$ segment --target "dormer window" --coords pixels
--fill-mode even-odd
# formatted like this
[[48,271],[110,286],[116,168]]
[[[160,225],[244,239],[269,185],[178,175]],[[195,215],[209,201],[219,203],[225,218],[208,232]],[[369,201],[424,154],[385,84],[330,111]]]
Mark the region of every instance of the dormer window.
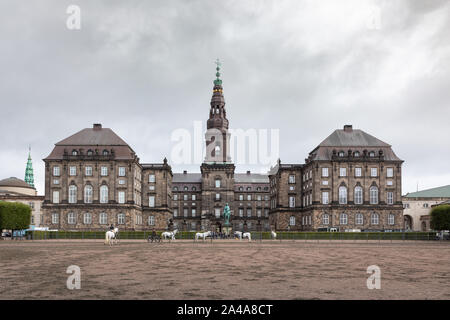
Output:
[[344,157],[345,153],[342,151],[341,151],[338,153],[339,157]]
[[370,153],[369,151],[369,157],[372,157],[370,158],[375,157],[375,152],[371,151]]
[[359,157],[360,155],[361,154],[357,151],[354,152],[354,157]]
[[109,155],[109,152],[107,150],[103,150],[103,155],[105,156]]
[[87,154],[88,156],[92,156],[93,155],[93,151],[92,150],[88,150]]
[[75,150],[73,150],[72,153],[73,156],[77,156],[78,154],[79,153]]

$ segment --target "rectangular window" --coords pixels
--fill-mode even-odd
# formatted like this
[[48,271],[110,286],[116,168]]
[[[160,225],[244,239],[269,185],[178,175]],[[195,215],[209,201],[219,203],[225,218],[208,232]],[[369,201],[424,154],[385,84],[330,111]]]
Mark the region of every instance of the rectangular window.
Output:
[[247,195],[247,200],[250,201],[251,201],[252,197],[252,195]]
[[244,211],[241,207],[239,210],[239,217],[243,217]]
[[173,196],[173,200],[176,201],[178,200],[178,194],[174,194]]
[[123,167],[119,167],[119,172],[118,172],[121,177],[125,176],[126,171],[124,170],[127,168]]
[[295,206],[295,198],[294,196],[290,196],[289,199],[289,206],[290,208],[294,208]]
[[149,183],[155,183],[155,175],[154,174],[150,174],[149,177]]
[[355,177],[361,177],[362,175],[362,168],[360,167],[355,167]]
[[387,168],[387,172],[386,170],[387,176],[388,178],[392,178],[394,176],[394,172],[393,168]]
[[393,181],[391,180],[387,180],[387,186],[392,186],[393,185]]
[[54,179],[53,182],[53,184],[58,185],[59,185],[59,179]]
[[220,200],[220,194],[218,193],[216,193],[215,198],[216,200]]
[[53,200],[52,202],[56,204],[60,203],[59,202],[59,191],[53,191],[53,197],[52,201]]
[[295,184],[295,175],[290,175],[289,178],[289,183],[291,184]]
[[247,209],[247,217],[251,217],[252,215],[252,209],[248,208],[250,209]]
[[155,196],[149,196],[149,207],[155,207]]
[[59,214],[57,213],[53,213],[52,216],[52,224],[58,224],[59,222]]
[[242,195],[239,195],[239,200],[242,201],[244,200],[244,195],[240,194]]
[[371,168],[371,177],[377,177],[378,173],[377,175],[377,168]]
[[325,191],[326,192],[322,192],[322,204],[329,204],[329,192]]
[[86,166],[85,169],[85,175],[88,176],[92,176],[92,167],[90,166]]
[[191,210],[192,216],[193,217],[197,216],[196,215],[196,209],[193,209]]
[[215,208],[215,216],[216,218],[220,218],[221,212],[220,208]]
[[108,167],[106,166],[102,166],[101,169],[101,176],[107,176],[108,174]]
[[346,177],[346,168],[340,168],[340,177]]
[[155,224],[155,220],[154,216],[149,216],[148,219],[148,223],[150,226],[154,226]]
[[74,166],[70,166],[69,169],[69,175],[72,176],[76,176],[76,167]]
[[178,209],[174,209],[173,212],[173,216],[176,217],[178,216]]
[[186,201],[188,200],[188,195],[186,194],[184,195],[183,196],[183,200]]
[[154,185],[150,185],[149,188],[150,191],[154,191],[155,190],[155,186]]
[[394,225],[395,223],[395,215],[391,214],[389,214],[388,217],[388,224],[390,225]]
[[328,185],[328,180],[323,180],[322,183],[322,185]]
[[118,203],[120,204],[124,204],[125,202],[125,192],[123,191],[119,191],[118,194]]
[[119,185],[125,185],[126,181],[127,180],[121,179],[119,181]]
[[221,182],[218,178],[216,181],[215,179],[215,186],[216,188],[220,188],[221,186]]
[[60,176],[60,168],[59,166],[55,166],[54,168],[53,166],[53,176]]
[[329,168],[322,168],[322,177],[328,177],[329,176],[328,169]]
[[196,201],[196,196],[194,193],[191,197],[193,201]]
[[387,204],[388,204],[392,205],[394,202],[394,193],[392,192],[387,192]]
[[185,208],[183,211],[184,217],[187,217],[188,215],[188,209]]
[[265,217],[268,217],[269,215],[269,209],[265,209],[264,211]]
[[262,212],[259,208],[257,211],[257,217],[261,217]]

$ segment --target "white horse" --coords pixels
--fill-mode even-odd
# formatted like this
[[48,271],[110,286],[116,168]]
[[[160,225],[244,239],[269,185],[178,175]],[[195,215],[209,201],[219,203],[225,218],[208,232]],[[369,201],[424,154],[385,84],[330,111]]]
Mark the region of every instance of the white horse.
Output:
[[276,232],[272,231],[271,232],[272,239],[276,239],[277,237],[277,236]]
[[202,237],[203,241],[207,238],[205,237],[211,236],[212,232],[210,231],[206,231],[208,232],[200,233],[196,233],[195,238],[195,239],[197,242],[200,237],[201,239]]
[[178,231],[178,229],[176,229],[172,232],[164,232],[161,234],[161,238],[164,239],[170,238],[171,240],[175,240],[175,236]]
[[108,244],[111,246],[113,244],[117,244],[117,242],[118,240],[116,235],[118,234],[118,229],[117,227],[112,230],[107,231],[105,235],[105,245]]
[[248,238],[248,241],[251,241],[251,233],[250,232],[246,232],[242,234],[242,238]]

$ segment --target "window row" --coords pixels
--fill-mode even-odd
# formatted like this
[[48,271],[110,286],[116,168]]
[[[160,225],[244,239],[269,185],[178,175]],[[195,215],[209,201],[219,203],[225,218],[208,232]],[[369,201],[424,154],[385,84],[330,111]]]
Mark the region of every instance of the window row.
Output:
[[[386,178],[390,178],[394,177],[394,168],[390,167],[389,167],[387,168],[386,169]],[[339,170],[339,177],[347,177],[347,168],[345,167],[340,167]],[[370,170],[370,177],[378,177],[378,168],[376,167],[371,167]],[[354,176],[357,177],[362,177],[362,167],[355,167],[354,170]],[[329,177],[329,168],[323,166],[322,171],[322,177]]]
[[[360,213],[356,213],[354,217],[354,221],[355,225],[362,225],[365,223],[364,219],[364,215]],[[370,224],[373,225],[379,225],[380,221],[380,215],[377,213],[371,213],[370,218]],[[339,216],[339,224],[342,225],[347,225],[349,222],[349,215],[346,213],[341,213]],[[330,223],[330,215],[328,214],[323,214],[322,217],[322,224],[325,225],[329,225]],[[387,219],[387,224],[392,225],[396,224],[395,223],[395,215],[393,214],[388,214]]]
[[[77,174],[77,167],[75,166],[69,166],[69,176],[76,176]],[[91,166],[85,166],[85,171],[84,171],[86,176],[92,176],[93,174],[93,167]],[[53,176],[57,177],[61,175],[61,170],[59,166],[54,166],[53,169]],[[106,166],[101,166],[100,169],[100,175],[103,176],[108,176],[108,167]],[[126,176],[126,167],[119,167],[118,170],[118,175],[122,177]]]
[[[82,223],[87,225],[92,224],[93,220],[93,214],[87,212],[79,215],[73,212],[67,214],[66,218],[67,223],[72,225],[77,223],[80,218]],[[106,213],[100,213],[98,216],[98,223],[102,225],[106,225],[114,222],[114,216],[110,216]],[[116,215],[116,224],[122,225],[126,223],[126,216],[123,212]],[[52,224],[59,224],[60,218],[60,213],[53,213],[51,217],[52,217]],[[151,226],[155,225],[155,216],[149,216],[147,222]],[[142,224],[142,215],[136,215],[136,224]]]
[[[76,185],[70,185],[68,189],[68,203],[74,204],[77,203],[78,195],[78,189]],[[99,199],[100,203],[105,203],[105,204],[109,202],[109,191],[108,186],[102,185],[99,189],[99,195],[100,195]],[[84,203],[93,203],[93,187],[90,185],[85,185],[84,190],[83,196]],[[118,203],[122,204],[126,202],[126,191],[118,191],[117,198]],[[52,198],[52,203],[56,204],[60,203],[60,191],[53,191]]]
[[[371,186],[369,190],[369,204],[378,204],[379,200],[379,191],[377,186]],[[353,200],[355,204],[363,204],[363,194],[364,194],[362,186],[356,186],[354,189],[354,198]],[[348,191],[346,186],[340,186],[338,192],[339,200],[339,204],[347,204],[348,196]],[[394,192],[388,191],[386,194],[386,203],[391,205],[394,204]],[[330,199],[328,190],[327,191],[322,192],[322,204],[329,204]]]

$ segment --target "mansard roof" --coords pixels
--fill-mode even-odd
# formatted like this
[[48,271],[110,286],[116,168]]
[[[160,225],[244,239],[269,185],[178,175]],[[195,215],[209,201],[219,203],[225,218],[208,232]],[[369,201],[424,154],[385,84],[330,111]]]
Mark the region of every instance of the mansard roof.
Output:
[[201,183],[202,181],[202,177],[201,173],[174,173],[172,182],[175,183]]
[[374,151],[378,157],[380,150],[385,160],[392,161],[402,161],[393,151],[390,145],[363,131],[358,129],[353,129],[351,125],[347,125],[342,129],[336,130],[318,145],[310,154],[309,160],[331,160],[334,152],[344,151],[347,155],[349,150],[353,151],[358,151],[362,154],[365,149],[368,152]]
[[54,148],[48,157],[43,160],[59,160],[66,156],[71,155],[73,150],[79,151],[82,150],[86,154],[90,150],[94,151],[97,150],[99,154],[102,154],[103,150],[107,150],[111,155],[114,154],[114,159],[119,160],[130,160],[135,159],[136,155],[132,148],[112,130],[109,128],[102,128],[101,124],[94,124],[92,128],[86,128],[56,143]]
[[269,183],[269,178],[267,174],[244,173],[243,173],[234,173],[235,183]]

